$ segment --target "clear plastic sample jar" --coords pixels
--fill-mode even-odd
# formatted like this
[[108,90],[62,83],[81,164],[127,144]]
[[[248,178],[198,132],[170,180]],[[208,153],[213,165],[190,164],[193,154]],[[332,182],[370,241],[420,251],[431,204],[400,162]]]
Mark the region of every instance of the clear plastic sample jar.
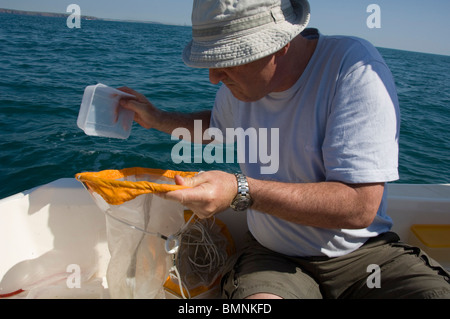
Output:
[[124,139],[128,138],[130,134],[134,117],[134,112],[123,108],[119,104],[121,97],[134,97],[134,96],[100,83],[99,84],[86,87],[83,97],[77,122],[78,127],[82,129],[88,135]]

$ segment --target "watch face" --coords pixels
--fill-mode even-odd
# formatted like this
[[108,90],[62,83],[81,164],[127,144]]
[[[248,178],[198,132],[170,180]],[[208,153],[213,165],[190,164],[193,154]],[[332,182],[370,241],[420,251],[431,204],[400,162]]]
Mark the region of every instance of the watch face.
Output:
[[250,206],[250,202],[252,201],[246,197],[241,197],[237,199],[232,203],[232,207],[237,211],[242,211],[246,209]]
[[245,210],[248,206],[248,202],[246,201],[240,201],[238,204],[237,202],[236,209],[240,211]]

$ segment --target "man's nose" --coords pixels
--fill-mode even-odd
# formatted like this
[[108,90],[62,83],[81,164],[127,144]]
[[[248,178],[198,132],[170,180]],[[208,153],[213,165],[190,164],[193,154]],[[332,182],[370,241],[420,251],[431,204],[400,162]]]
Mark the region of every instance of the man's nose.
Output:
[[226,75],[223,69],[219,68],[211,68],[213,69],[209,69],[209,79],[212,84],[219,84],[226,76]]

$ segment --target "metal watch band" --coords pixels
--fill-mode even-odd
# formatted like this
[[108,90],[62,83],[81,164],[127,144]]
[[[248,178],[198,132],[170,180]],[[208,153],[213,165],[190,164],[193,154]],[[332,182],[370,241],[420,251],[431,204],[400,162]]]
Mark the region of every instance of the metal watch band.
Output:
[[238,191],[237,189],[237,194],[230,205],[231,208],[236,211],[243,211],[245,210],[252,205],[253,202],[249,192],[249,188],[247,179],[245,175],[241,174],[235,174],[237,181],[238,186],[237,184]]
[[238,186],[238,188],[237,193],[243,196],[249,194],[249,190],[248,183],[246,176],[242,174],[236,173],[235,175],[237,180]]

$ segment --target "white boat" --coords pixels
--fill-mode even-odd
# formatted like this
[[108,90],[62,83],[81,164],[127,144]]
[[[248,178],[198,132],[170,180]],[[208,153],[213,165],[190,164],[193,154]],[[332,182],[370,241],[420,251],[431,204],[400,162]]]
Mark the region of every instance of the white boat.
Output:
[[[79,181],[69,178],[60,179],[45,185],[0,200],[0,297],[9,298],[109,298],[106,271],[110,257],[106,237],[105,216]],[[394,184],[388,184],[388,212],[394,222],[393,231],[397,232],[403,241],[423,245],[410,230],[413,225],[427,225],[443,232],[447,239],[442,239],[442,245],[423,246],[445,267],[450,270],[450,248],[448,241],[450,228],[450,184]],[[227,226],[238,248],[246,229],[246,215],[230,211],[217,215]]]

